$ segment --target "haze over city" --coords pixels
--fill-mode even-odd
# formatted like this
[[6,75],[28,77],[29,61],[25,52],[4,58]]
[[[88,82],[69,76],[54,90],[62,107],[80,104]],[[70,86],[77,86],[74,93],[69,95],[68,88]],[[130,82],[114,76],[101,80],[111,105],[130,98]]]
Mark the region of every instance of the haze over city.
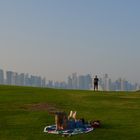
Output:
[[133,82],[140,82],[139,71],[140,73],[140,67],[139,63],[140,57],[139,53],[140,51],[140,7],[139,9],[140,1],[138,0],[85,0],[21,0],[23,1],[15,0],[0,0],[0,20],[1,18],[0,27],[0,68],[7,70],[11,70],[21,72],[27,72],[32,74],[44,76],[48,79],[61,81],[67,78],[67,76],[74,72],[81,74],[94,74],[101,76],[106,73],[116,80],[119,77],[125,78]]

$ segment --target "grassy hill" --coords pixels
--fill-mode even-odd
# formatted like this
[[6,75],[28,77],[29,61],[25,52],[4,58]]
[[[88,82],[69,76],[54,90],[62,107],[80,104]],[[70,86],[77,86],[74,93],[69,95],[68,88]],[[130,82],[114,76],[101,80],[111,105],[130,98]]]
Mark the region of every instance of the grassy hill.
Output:
[[[22,87],[6,86],[0,86],[0,140],[46,140],[64,139],[79,140],[119,140],[138,140],[140,137],[140,92],[95,92],[91,91],[69,90],[43,89],[39,88]],[[63,138],[60,136],[43,133],[43,128],[47,125],[54,124],[54,116],[49,114],[50,111],[54,111],[56,110],[63,110],[67,112],[67,113],[71,110],[75,110],[78,112],[77,117],[83,117],[87,120],[101,120],[102,126],[101,128],[97,129],[90,133],[73,136],[69,138]]]

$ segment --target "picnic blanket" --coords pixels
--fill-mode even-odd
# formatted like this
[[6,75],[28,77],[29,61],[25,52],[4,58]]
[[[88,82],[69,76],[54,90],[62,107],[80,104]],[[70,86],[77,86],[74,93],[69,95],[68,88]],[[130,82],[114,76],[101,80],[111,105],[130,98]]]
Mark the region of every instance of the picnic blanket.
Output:
[[77,128],[66,130],[56,130],[56,125],[53,125],[47,126],[44,128],[44,132],[50,133],[53,134],[68,135],[70,136],[78,134],[87,133],[93,131],[91,130],[95,130],[94,129],[91,125],[87,124],[85,126],[81,128]]

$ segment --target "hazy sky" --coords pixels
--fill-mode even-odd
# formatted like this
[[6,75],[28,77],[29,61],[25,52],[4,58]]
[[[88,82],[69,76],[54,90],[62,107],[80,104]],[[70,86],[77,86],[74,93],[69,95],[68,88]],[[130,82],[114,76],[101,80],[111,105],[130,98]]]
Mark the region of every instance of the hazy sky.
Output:
[[76,72],[79,74],[86,74],[88,73],[101,75],[107,72],[111,77],[115,79],[120,77],[125,78],[131,81],[135,81],[140,83],[140,9],[140,0],[0,0],[0,68],[7,70],[13,70],[19,72],[30,72],[28,73],[44,76],[48,79],[57,80],[65,80],[70,73]]

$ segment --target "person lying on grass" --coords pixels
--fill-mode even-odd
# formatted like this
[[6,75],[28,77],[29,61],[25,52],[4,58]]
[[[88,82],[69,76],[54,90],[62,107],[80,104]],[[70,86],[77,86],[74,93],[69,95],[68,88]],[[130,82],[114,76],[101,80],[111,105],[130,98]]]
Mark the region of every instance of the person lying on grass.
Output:
[[83,118],[79,119],[76,118],[77,111],[76,113],[76,111],[72,112],[74,111],[70,111],[70,113],[68,117],[65,112],[57,112],[55,116],[55,117],[56,130],[64,130],[78,128],[84,128],[85,122],[85,120]]

